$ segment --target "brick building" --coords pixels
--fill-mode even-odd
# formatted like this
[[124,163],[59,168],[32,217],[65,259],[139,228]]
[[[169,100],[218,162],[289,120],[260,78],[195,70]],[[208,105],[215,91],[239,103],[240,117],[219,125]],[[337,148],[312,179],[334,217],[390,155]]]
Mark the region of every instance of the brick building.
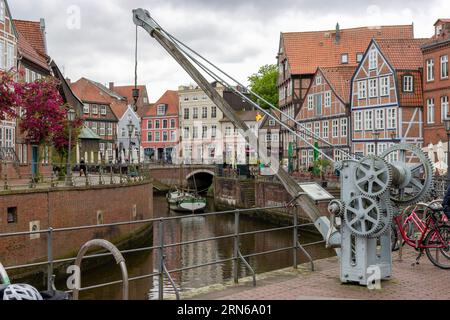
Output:
[[[279,91],[279,107],[284,112],[295,118],[304,100],[315,73],[318,67],[334,67],[344,65],[357,66],[361,60],[366,49],[372,38],[412,39],[414,37],[413,26],[409,25],[353,28],[349,29],[340,29],[339,23],[334,30],[307,32],[297,32],[281,33],[279,49],[277,58],[279,69],[278,85]],[[283,151],[283,158],[287,161],[289,144],[295,142],[295,137],[282,127],[281,132]],[[295,125],[282,115],[281,120],[291,126]]]
[[145,160],[148,161],[154,160],[168,162],[173,162],[177,157],[179,138],[179,99],[178,92],[169,90],[142,116],[141,126],[142,138],[142,147],[144,150]]
[[[449,117],[449,107],[450,85],[448,61],[450,53],[450,19],[439,19],[435,25],[435,33],[431,40],[422,46],[424,75],[423,79],[424,117],[424,147],[431,146],[435,152],[439,141],[443,143],[444,150],[447,151],[447,142],[448,140],[443,121]],[[444,159],[446,163],[447,158]]]
[[350,104],[350,97],[351,79],[357,67],[351,66],[341,66],[337,67],[326,67],[318,68],[315,75],[312,80],[309,90],[297,116],[297,121],[302,125],[298,129],[299,133],[305,128],[330,144],[321,143],[318,139],[308,135],[302,134],[303,138],[307,140],[308,143],[299,138],[297,144],[299,161],[298,166],[304,169],[313,165],[314,157],[314,150],[313,146],[317,143],[319,148],[330,157],[337,161],[342,160],[344,156],[341,150],[349,153],[351,149]]
[[353,78],[351,96],[351,107],[353,126],[353,153],[361,155],[380,154],[393,144],[401,142],[414,144],[421,147],[423,143],[423,120],[422,111],[423,107],[422,86],[422,55],[420,47],[424,44],[425,39],[373,39],[369,45],[360,64],[357,69]]

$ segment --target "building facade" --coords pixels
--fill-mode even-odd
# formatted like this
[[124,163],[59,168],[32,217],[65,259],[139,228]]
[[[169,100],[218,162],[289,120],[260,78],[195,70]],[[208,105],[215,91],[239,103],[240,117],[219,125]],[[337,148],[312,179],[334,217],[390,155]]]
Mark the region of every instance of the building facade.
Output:
[[[422,112],[423,108],[422,85],[422,57],[420,46],[424,43],[424,39],[373,39],[368,47],[361,62],[356,71],[352,82],[351,107],[353,127],[353,152],[357,155],[365,156],[371,154],[380,155],[389,147],[397,143],[410,143],[421,147],[423,143],[423,119]],[[393,152],[391,161],[396,160]]]
[[142,139],[142,147],[144,151],[144,161],[159,161],[167,163],[177,163],[179,154],[179,103],[179,99],[178,92],[169,90],[143,115],[141,123]]
[[[423,79],[424,103],[424,148],[431,148],[436,152],[440,143],[443,143],[443,147],[446,153],[448,148],[447,143],[448,139],[444,124],[444,120],[449,119],[449,106],[450,90],[449,67],[448,61],[450,54],[450,19],[439,19],[435,25],[435,34],[431,40],[422,46],[423,58],[423,65],[424,75]],[[447,162],[447,156],[446,158],[442,161]]]
[[[301,133],[302,139],[298,139],[297,146],[299,158],[297,166],[301,169],[306,169],[314,165],[314,147],[318,147],[325,154],[336,161],[340,161],[350,152],[351,148],[350,105],[349,103],[351,80],[356,68],[351,66],[342,66],[338,67],[327,67],[319,68],[313,78],[305,99],[297,116],[297,120],[300,125],[297,131]],[[323,139],[326,143],[319,140]]]

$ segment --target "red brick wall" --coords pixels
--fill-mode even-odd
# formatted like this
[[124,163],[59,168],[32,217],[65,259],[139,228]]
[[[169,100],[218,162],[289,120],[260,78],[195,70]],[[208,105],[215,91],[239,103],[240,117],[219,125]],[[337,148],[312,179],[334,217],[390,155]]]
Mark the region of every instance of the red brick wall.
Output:
[[[93,187],[87,189],[81,188],[69,190],[38,190],[18,192],[7,195],[2,195],[0,199],[0,233],[26,232],[30,230],[30,222],[35,221],[39,222],[41,230],[49,228],[61,228],[92,225],[97,225],[97,211],[102,211],[104,224],[148,219],[153,217],[153,186],[147,183],[133,185],[120,187],[116,186]],[[142,225],[135,226],[111,227],[78,231],[55,233],[53,243],[54,247],[53,254],[55,258],[74,255],[86,241],[96,238],[106,239],[111,241],[118,240],[133,231],[143,227]],[[26,263],[46,258],[47,252],[47,237],[44,233],[37,239],[30,239],[30,235],[11,238],[0,238],[0,261],[6,266]],[[7,211],[8,207],[17,207],[17,223],[7,224]],[[134,217],[134,206],[136,206],[136,214]]]

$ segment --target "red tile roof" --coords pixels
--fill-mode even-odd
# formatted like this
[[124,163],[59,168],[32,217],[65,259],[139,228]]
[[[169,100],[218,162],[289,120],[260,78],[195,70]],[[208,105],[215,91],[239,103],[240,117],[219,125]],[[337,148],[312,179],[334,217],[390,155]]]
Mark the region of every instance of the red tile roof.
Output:
[[450,19],[446,19],[440,18],[442,19],[438,19],[434,25],[435,26],[441,22],[444,23],[450,23]]
[[19,53],[25,58],[35,63],[44,69],[49,70],[48,61],[49,58],[46,51],[45,46],[45,39],[40,27],[40,22],[29,21],[19,20],[12,20],[15,25],[18,33],[18,45]]
[[[397,80],[399,85],[398,89],[400,93],[399,95],[400,99],[400,106],[413,107],[418,107],[423,106],[423,102],[422,77],[420,71],[411,71],[413,72],[406,71],[397,72]],[[403,83],[403,75],[412,75],[414,78],[414,92],[410,93],[406,93],[402,91]]]
[[314,74],[318,67],[331,67],[341,65],[341,55],[347,53],[349,60],[349,65],[357,65],[357,53],[364,53],[368,45],[372,38],[403,38],[410,39],[414,38],[414,33],[412,25],[395,26],[367,27],[340,30],[340,41],[336,44],[336,30],[307,32],[282,33],[282,42],[286,55],[288,59],[292,74]]
[[113,112],[119,120],[121,119],[128,109],[128,105],[126,102],[117,100],[115,99],[111,99],[111,103],[110,105]]
[[333,89],[336,95],[338,95],[344,103],[349,103],[350,99],[351,81],[357,66],[340,66],[338,67],[323,67],[319,69],[322,73],[330,85]]
[[376,42],[380,48],[383,54],[387,59],[393,68],[399,70],[415,70],[419,68],[423,67],[423,57],[421,49],[421,46],[425,44],[430,39],[377,39]]
[[105,104],[110,105],[110,96],[105,93],[101,89],[86,78],[81,78],[76,82],[71,84],[71,88],[77,97],[84,102],[89,102],[94,103]]
[[163,95],[145,114],[144,117],[153,117],[157,116],[157,109],[158,105],[165,104],[169,105],[168,106],[168,110],[167,108],[166,116],[175,116],[179,114],[179,96],[177,91],[167,90]]
[[[114,91],[116,92],[127,99],[128,103],[130,103],[130,104],[134,102],[134,99],[132,95],[132,91],[135,87],[134,85],[132,86],[114,86]],[[146,86],[144,85],[138,85],[137,87],[140,91],[140,95],[141,97],[143,92],[147,93]]]

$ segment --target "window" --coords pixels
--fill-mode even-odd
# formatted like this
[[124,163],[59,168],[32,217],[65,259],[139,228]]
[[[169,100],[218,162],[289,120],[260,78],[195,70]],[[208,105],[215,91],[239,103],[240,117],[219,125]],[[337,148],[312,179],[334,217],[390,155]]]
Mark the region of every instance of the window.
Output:
[[414,91],[413,86],[413,76],[409,75],[403,77],[403,91],[406,92],[412,92]]
[[312,95],[308,95],[308,110],[313,110],[314,106],[314,96]]
[[306,126],[306,133],[308,133],[308,138],[306,139],[312,140],[312,137],[311,139],[310,135],[312,132],[312,125],[311,123],[307,123]]
[[348,131],[348,122],[347,118],[342,118],[341,121],[341,137],[347,137]]
[[148,132],[147,136],[147,140],[148,142],[152,142],[153,141],[153,137],[152,132]]
[[98,105],[93,104],[92,107],[92,113],[93,115],[97,115],[98,113]]
[[89,104],[84,104],[83,106],[83,110],[84,114],[89,114],[90,112],[90,108]]
[[367,144],[366,145],[366,154],[369,155],[375,155],[375,144],[373,143],[369,143]]
[[164,143],[166,141],[168,141],[168,133],[169,132],[165,131],[163,133],[163,139]]
[[231,127],[227,126],[225,130],[225,137],[230,137],[231,135]]
[[[6,69],[9,70],[14,67],[15,67],[15,62],[14,45],[9,43],[7,44],[6,61]],[[3,2],[2,0],[1,2]]]
[[170,122],[170,126],[171,128],[175,128],[176,127],[176,123],[175,119],[171,119]]
[[342,54],[341,57],[341,63],[343,64],[347,64],[349,63],[348,54]]
[[426,65],[427,63],[427,81],[430,82],[434,80],[434,61],[432,59],[428,59]]
[[449,77],[448,59],[448,55],[443,55],[445,56],[441,56],[440,60],[441,70],[441,79],[445,79]]
[[108,136],[112,136],[113,134],[113,128],[112,123],[108,123],[107,126],[107,134]]
[[442,96],[441,99],[441,101],[442,121],[448,119],[449,111],[449,100],[448,96]]
[[363,53],[357,53],[356,55],[356,59],[359,64],[362,60],[364,55]]
[[321,85],[322,83],[322,76],[318,75],[316,78],[316,85]]
[[383,96],[389,96],[390,92],[390,78],[388,77],[384,77],[380,78],[380,95]]
[[267,133],[266,136],[266,142],[271,142],[272,141],[272,137],[271,133]]
[[397,117],[397,111],[395,108],[391,108],[387,110],[387,115],[388,113],[387,120],[387,129],[396,129]]
[[202,110],[202,119],[204,119],[208,118],[208,109],[207,107],[203,107]]
[[319,138],[321,134],[320,129],[320,122],[315,122],[314,125],[314,130],[315,138],[317,139]]
[[322,114],[322,103],[323,97],[320,93],[319,95],[315,95],[315,110],[316,116],[321,116]]
[[0,0],[0,21],[5,21],[5,2],[2,0]]
[[332,136],[333,138],[337,138],[339,135],[339,119],[338,121],[337,119],[332,121]]
[[143,101],[144,104],[148,104],[148,99],[149,98],[145,97],[144,96]]
[[[1,40],[0,43],[0,69],[5,69],[5,63],[4,48],[4,44]],[[3,2],[1,1],[0,1],[1,4]]]
[[189,101],[189,97],[187,96],[185,96],[184,99],[184,101]]
[[[18,222],[17,215],[17,207],[11,207],[7,208],[7,223],[10,224],[16,223]],[[3,2],[2,0],[1,2]]]
[[99,135],[101,136],[105,136],[105,123],[100,123],[100,131]]
[[214,106],[211,108],[211,118],[216,118],[217,116],[217,108],[218,107]]
[[427,100],[427,122],[428,124],[432,124],[435,122],[434,118],[435,116],[434,107],[434,100],[435,99],[431,98]]
[[157,111],[157,115],[160,116],[164,116],[166,112],[166,105],[164,104],[160,104],[159,106],[158,104]]
[[375,121],[375,129],[378,130],[383,130],[385,125],[384,124],[384,109],[379,109],[375,111],[375,116],[376,114]]
[[152,120],[148,120],[147,125],[147,129],[152,129],[153,125],[151,124],[153,123]]
[[373,112],[372,110],[369,110],[365,111],[365,130],[373,130]]
[[27,69],[25,71],[25,82],[30,83],[31,81],[31,70]]
[[193,119],[198,119],[198,108],[196,107],[194,108],[193,109]]
[[193,99],[193,101],[198,101],[198,97],[196,96],[194,96]]
[[355,131],[361,131],[362,129],[362,111],[356,111],[354,114],[354,123]]
[[190,118],[190,113],[188,108],[185,108],[184,111],[184,118],[185,120],[189,120]]
[[216,125],[212,125],[211,130],[211,138],[216,138],[217,134],[217,127]]
[[373,98],[378,97],[378,85],[376,77],[375,79],[370,79],[369,82],[369,98]]
[[101,115],[106,115],[107,113],[107,109],[105,105],[102,105],[101,108]]
[[358,99],[366,99],[367,95],[367,83],[364,79],[364,81],[359,81],[358,84]]
[[377,153],[378,155],[382,155],[387,149],[387,144],[385,143],[378,143],[378,148]]
[[331,107],[331,91],[327,91],[329,92],[325,92],[325,100],[324,98],[325,102],[324,100],[325,107]]
[[92,124],[92,128],[91,128],[93,132],[97,134],[98,132],[98,128],[97,130],[98,127],[96,122],[93,122]]
[[208,128],[207,126],[203,126],[202,129],[202,138],[205,139],[207,138],[208,132]]
[[373,49],[370,51],[369,58],[369,68],[370,70],[377,69],[378,64],[377,53],[375,49]]
[[324,139],[328,139],[329,135],[329,121],[325,121],[322,123],[323,131],[323,137]]
[[176,141],[175,131],[171,131],[170,134],[170,141],[174,142],[175,141]]
[[160,142],[160,132],[156,132],[155,135],[155,140],[156,142]]
[[160,120],[155,120],[155,129],[160,129]]
[[189,127],[185,127],[184,130],[184,139],[189,139],[190,137],[190,129]]
[[198,127],[193,127],[193,139],[198,139]]
[[13,148],[15,144],[14,139],[14,134],[15,130],[12,128],[5,128],[5,144],[4,146],[8,148]]
[[163,129],[167,129],[168,127],[168,120],[163,120]]
[[275,120],[271,119],[269,121],[269,126],[272,127],[276,125],[276,124]]
[[105,143],[99,143],[99,148],[101,152],[104,152],[105,150]]

